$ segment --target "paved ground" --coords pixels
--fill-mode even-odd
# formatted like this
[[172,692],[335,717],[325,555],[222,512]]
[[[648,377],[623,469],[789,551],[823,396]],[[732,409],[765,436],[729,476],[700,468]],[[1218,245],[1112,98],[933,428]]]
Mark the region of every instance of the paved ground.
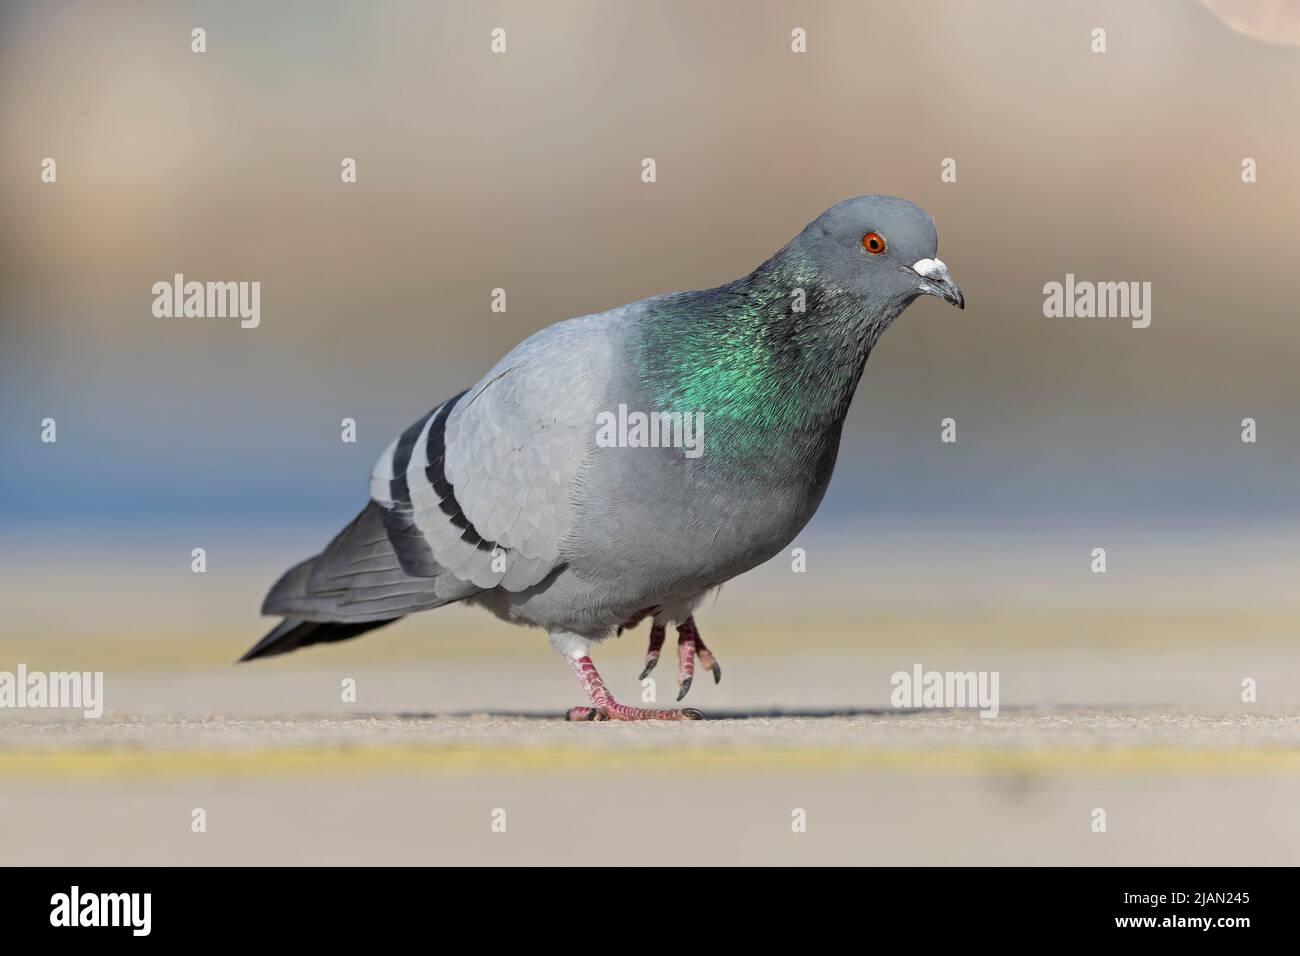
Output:
[[[785,611],[740,588],[710,616],[706,636],[724,666],[721,686],[702,678],[687,700],[713,719],[683,724],[565,724],[559,717],[581,692],[541,637],[456,608],[337,646],[238,667],[230,663],[260,632],[254,608],[214,592],[209,613],[180,615],[181,604],[206,607],[185,578],[176,590],[97,626],[93,606],[46,626],[33,607],[15,636],[4,634],[0,668],[104,670],[105,716],[87,721],[66,711],[0,709],[0,863],[624,864],[769,863],[1300,864],[1300,616],[1292,614],[864,613],[837,610],[812,623],[798,606]],[[928,669],[998,671],[1001,713],[990,721],[970,711],[900,711],[890,707],[891,675],[919,663]],[[597,659],[614,693],[635,702],[645,629],[601,648]],[[670,660],[656,672],[660,704],[674,696]],[[1241,702],[1241,682],[1258,684],[1258,703]],[[356,681],[357,702],[342,701],[343,681]],[[205,812],[206,833],[191,829],[195,809]],[[1092,830],[1096,810],[1105,811],[1106,831]]]
[[[488,864],[886,863],[1296,863],[1300,858],[1300,718],[1293,712],[1245,715],[1026,708],[986,721],[968,712],[866,713],[829,716],[740,716],[676,725],[566,724],[552,716],[325,716],[284,719],[117,718],[0,724],[0,805],[7,831],[0,857],[6,863],[443,863]],[[191,831],[196,807],[206,814],[206,833]],[[1096,809],[1106,812],[1106,833],[1091,830]],[[792,829],[802,810],[807,831]],[[492,829],[504,810],[505,833]]]

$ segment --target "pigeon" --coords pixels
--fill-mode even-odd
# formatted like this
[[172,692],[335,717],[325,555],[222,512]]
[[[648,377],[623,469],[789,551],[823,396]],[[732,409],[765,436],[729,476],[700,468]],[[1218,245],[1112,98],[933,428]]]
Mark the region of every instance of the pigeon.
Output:
[[750,274],[716,288],[670,293],[550,325],[520,343],[479,381],[420,418],[387,447],[373,469],[366,507],[318,554],[290,568],[270,589],[261,613],[284,618],[240,659],[249,660],[357,636],[421,610],[461,602],[480,606],[507,622],[544,629],[577,676],[589,701],[566,712],[570,720],[700,720],[700,710],[632,707],[615,701],[590,658],[594,646],[649,619],[652,625],[642,680],[656,667],[669,626],[678,632],[678,702],[690,691],[697,662],[719,682],[722,670],[695,623],[695,611],[709,593],[781,552],[815,514],[832,476],[844,422],[867,358],[881,335],[912,301],[929,294],[964,309],[964,296],[939,258],[932,217],[910,201],[868,194],[832,205]]

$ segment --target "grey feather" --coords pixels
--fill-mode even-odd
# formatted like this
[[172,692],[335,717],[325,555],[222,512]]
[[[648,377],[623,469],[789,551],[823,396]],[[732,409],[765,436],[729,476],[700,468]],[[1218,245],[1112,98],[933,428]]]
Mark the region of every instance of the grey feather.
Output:
[[444,575],[414,576],[404,571],[385,527],[381,509],[372,502],[317,555],[291,568],[273,587],[263,603],[262,613],[282,615],[308,621],[334,621],[354,623],[389,619],[458,600],[473,594],[476,588]]

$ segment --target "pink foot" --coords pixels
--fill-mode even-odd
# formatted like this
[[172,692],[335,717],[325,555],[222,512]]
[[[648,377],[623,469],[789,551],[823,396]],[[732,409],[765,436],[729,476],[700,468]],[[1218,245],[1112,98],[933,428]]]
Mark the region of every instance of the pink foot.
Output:
[[[695,619],[693,615],[677,626],[677,701],[685,697],[695,677],[695,659],[714,674],[714,684],[722,683],[723,670],[713,652],[705,646],[705,641],[695,626]],[[646,666],[641,672],[641,680],[645,680],[659,661],[659,651],[663,646],[664,624],[656,624],[650,630],[650,646],[646,650]]]
[[705,645],[691,616],[678,626],[679,638],[678,648],[679,664],[678,680],[679,690],[677,700],[681,701],[689,691],[693,681],[695,660],[698,658],[700,664],[711,671],[717,685],[721,679],[721,668],[713,654]]
[[644,680],[654,669],[658,662],[665,637],[665,625],[654,623],[651,630],[649,644],[643,669],[638,680]]
[[579,658],[567,657],[592,702],[590,707],[572,707],[566,714],[567,721],[617,720],[694,720],[703,719],[703,713],[692,708],[673,710],[650,709],[627,706],[616,702],[605,686],[590,657],[584,656]]
[[[715,684],[721,681],[721,668],[714,655],[705,645],[691,616],[679,625],[678,656],[679,660],[678,681],[679,688],[678,701],[684,698],[692,685],[696,660],[713,673]],[[639,679],[644,680],[654,669],[658,662],[665,637],[665,626],[656,622],[652,627],[644,668]]]

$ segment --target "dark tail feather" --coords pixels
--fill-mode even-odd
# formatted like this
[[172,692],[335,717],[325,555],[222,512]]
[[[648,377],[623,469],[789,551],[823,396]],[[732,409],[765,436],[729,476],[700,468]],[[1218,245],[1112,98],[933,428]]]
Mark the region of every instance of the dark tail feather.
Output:
[[481,589],[448,576],[414,576],[405,571],[392,543],[381,510],[372,501],[321,553],[292,567],[277,581],[263,603],[262,613],[285,618],[239,660],[243,661],[290,652],[304,646],[352,638],[420,610],[437,607],[473,595]]
[[401,618],[396,617],[383,620],[347,623],[306,621],[290,618],[281,622],[240,658],[239,662],[286,653],[308,645],[345,640],[390,623]]

